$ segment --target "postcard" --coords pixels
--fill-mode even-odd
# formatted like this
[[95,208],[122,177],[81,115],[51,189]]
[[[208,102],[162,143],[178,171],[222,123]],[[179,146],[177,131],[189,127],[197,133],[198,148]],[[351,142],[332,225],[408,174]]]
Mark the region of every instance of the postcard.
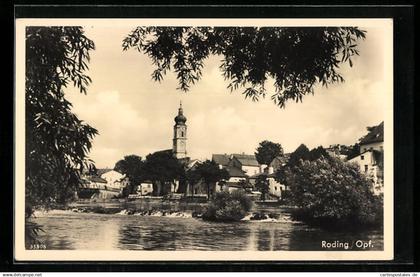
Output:
[[308,19],[235,19],[73,18],[63,19],[17,18],[15,38],[15,236],[15,257],[17,261],[378,261],[393,260],[393,19]]

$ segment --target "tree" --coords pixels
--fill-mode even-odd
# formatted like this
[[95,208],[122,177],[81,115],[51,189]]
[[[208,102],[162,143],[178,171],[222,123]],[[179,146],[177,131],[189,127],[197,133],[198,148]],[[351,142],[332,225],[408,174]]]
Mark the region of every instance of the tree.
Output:
[[309,152],[308,159],[312,161],[322,158],[330,159],[331,158],[327,151],[321,146],[314,148]]
[[271,95],[271,99],[280,107],[284,107],[287,100],[301,101],[304,95],[314,93],[314,87],[318,82],[324,86],[345,80],[337,71],[341,63],[347,62],[352,66],[352,56],[360,54],[357,48],[357,42],[365,37],[366,32],[356,27],[208,27],[137,27],[123,39],[123,50],[134,48],[150,57],[156,68],[152,74],[153,80],[161,82],[167,71],[172,70],[176,73],[179,84],[178,90],[188,91],[190,87],[201,79],[205,59],[211,55],[222,56],[221,67],[224,78],[230,81],[228,88],[232,91],[240,87],[245,88],[243,94],[254,101],[266,96],[265,84],[268,78],[274,79],[275,92]]
[[306,160],[306,161],[301,160],[298,165],[292,167],[286,182],[291,187],[292,201],[299,209],[293,215],[298,219],[311,223],[332,227],[355,226],[361,227],[381,223],[382,221],[382,200],[373,194],[372,190],[371,183],[359,170],[358,165],[348,164],[334,158],[328,159],[322,157],[313,161]]
[[257,160],[259,164],[264,164],[269,165],[273,160],[275,158],[284,154],[281,144],[272,142],[270,141],[265,140],[261,142],[256,150],[255,155]]
[[241,220],[251,209],[253,204],[251,199],[242,191],[235,191],[231,193],[223,191],[216,193],[214,198],[210,202],[206,211],[203,215],[203,219],[213,221],[229,222]]
[[359,155],[360,153],[360,144],[358,143],[354,143],[356,144],[350,145],[348,150],[347,153],[345,153],[347,157],[347,160],[349,160]]
[[193,169],[188,171],[187,171],[185,175],[186,175],[186,179],[191,189],[192,197],[194,197],[194,188],[197,183],[201,180],[201,176],[197,170]]
[[115,164],[114,169],[116,171],[126,175],[129,179],[129,184],[125,191],[124,195],[126,196],[132,193],[136,185],[140,184],[144,179],[143,162],[141,157],[136,155],[129,155],[124,157],[124,159],[120,160]]
[[169,151],[161,151],[150,154],[146,156],[146,159],[143,167],[144,171],[144,177],[152,181],[153,183],[153,191],[154,195],[162,195],[166,194],[170,192],[170,186],[174,184],[175,180],[179,179],[180,177],[184,175],[184,170],[183,166],[173,155],[172,151],[168,150]]
[[310,152],[306,145],[305,144],[301,144],[293,153],[292,152],[289,158],[288,165],[293,166],[298,164],[299,160],[305,160],[309,159]]
[[87,156],[91,146],[91,141],[96,134],[98,134],[97,130],[86,124],[70,111],[72,106],[65,98],[64,90],[70,83],[78,88],[81,93],[85,93],[91,80],[84,72],[88,69],[89,51],[94,50],[94,43],[85,36],[82,27],[26,27],[26,34],[26,129],[26,175],[25,192],[27,209],[29,213],[35,208],[48,208],[56,204],[64,204],[73,197],[76,190],[81,181],[80,172],[84,169],[88,169],[92,162]]
[[222,180],[226,180],[229,178],[229,174],[227,170],[225,169],[220,169],[216,163],[213,161],[207,160],[202,163],[198,164],[195,170],[201,178],[206,185],[207,187],[207,191],[208,199],[210,199],[210,185]]
[[261,200],[265,201],[266,200],[266,196],[269,191],[269,183],[265,174],[262,174],[257,177],[257,178],[255,186],[259,192],[260,191],[262,193],[261,196]]

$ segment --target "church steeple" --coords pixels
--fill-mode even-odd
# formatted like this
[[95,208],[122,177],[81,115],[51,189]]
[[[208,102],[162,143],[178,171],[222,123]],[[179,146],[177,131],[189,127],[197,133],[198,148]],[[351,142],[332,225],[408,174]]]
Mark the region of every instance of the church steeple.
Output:
[[173,148],[173,152],[176,158],[185,158],[187,153],[186,151],[187,129],[187,125],[185,124],[187,120],[185,116],[183,114],[182,102],[180,102],[180,105],[178,111],[178,115],[174,118],[175,122],[174,129]]
[[174,119],[176,124],[185,124],[186,120],[187,120],[185,116],[183,114],[182,102],[180,100],[180,106],[178,110],[178,114]]

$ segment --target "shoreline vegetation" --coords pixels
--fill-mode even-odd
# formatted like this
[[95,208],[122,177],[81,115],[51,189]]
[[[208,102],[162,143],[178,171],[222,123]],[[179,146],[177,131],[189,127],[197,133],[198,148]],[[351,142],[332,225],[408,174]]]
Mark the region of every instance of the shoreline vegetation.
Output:
[[[306,214],[302,213],[302,209],[298,207],[279,202],[274,205],[272,201],[266,203],[259,201],[257,203],[251,200],[243,193],[238,192],[236,193],[217,193],[213,199],[209,202],[201,202],[173,200],[169,201],[160,199],[138,199],[134,200],[120,199],[115,199],[99,201],[78,201],[64,205],[54,207],[53,210],[68,211],[78,213],[85,213],[119,215],[154,216],[185,218],[194,218],[201,219],[208,222],[220,222],[265,221],[276,222],[280,217],[284,218],[284,216],[290,220],[310,226],[328,230],[334,230],[338,231],[347,230],[350,226],[352,229],[363,230],[383,228],[381,223],[374,223],[362,225],[351,222],[330,220],[322,218],[319,219],[313,218]],[[42,213],[49,210],[37,211]]]

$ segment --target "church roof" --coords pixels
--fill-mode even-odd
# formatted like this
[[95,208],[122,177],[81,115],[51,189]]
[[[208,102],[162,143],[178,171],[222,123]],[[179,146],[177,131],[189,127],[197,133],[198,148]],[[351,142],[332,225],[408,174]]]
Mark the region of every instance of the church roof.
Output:
[[377,126],[373,127],[368,134],[361,139],[360,144],[361,145],[368,144],[376,142],[383,142],[384,140],[384,122],[382,122]]
[[180,108],[179,106],[178,114],[174,119],[177,125],[178,124],[186,124],[184,123],[188,120],[187,119],[183,114],[183,112],[182,103],[180,103]]

